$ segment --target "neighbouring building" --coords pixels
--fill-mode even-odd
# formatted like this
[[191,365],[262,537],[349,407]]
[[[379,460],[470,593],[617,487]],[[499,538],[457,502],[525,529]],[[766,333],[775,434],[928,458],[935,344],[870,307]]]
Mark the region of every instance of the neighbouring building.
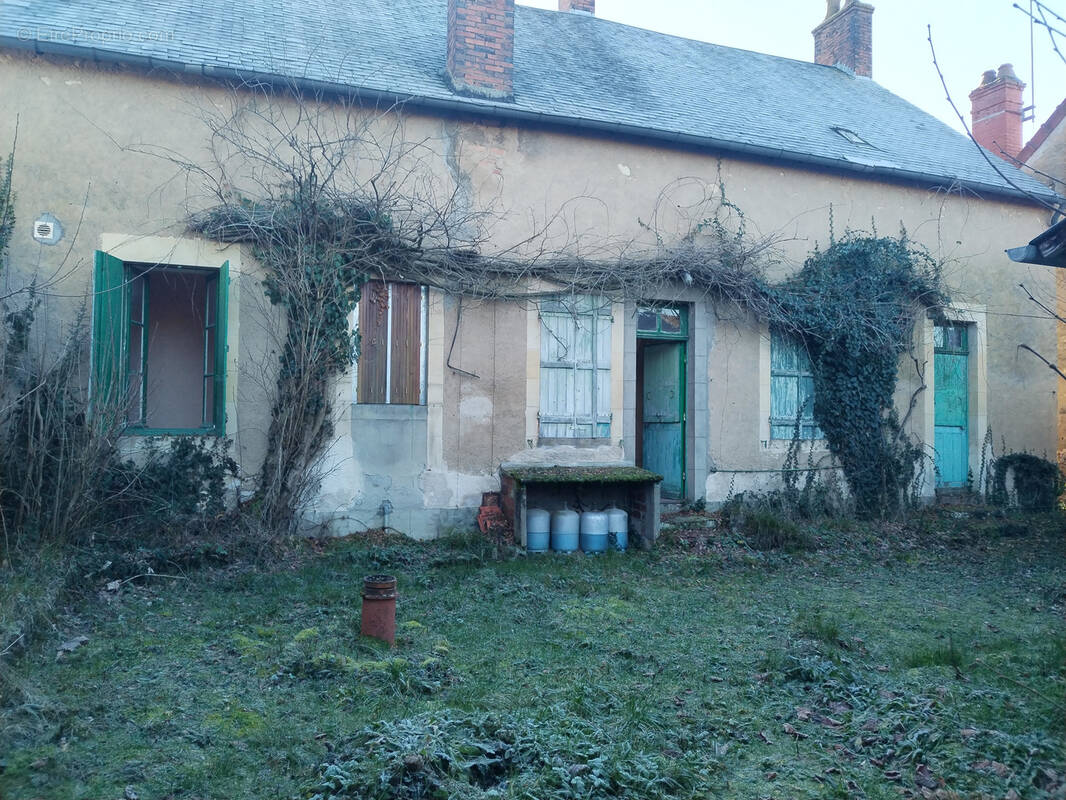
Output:
[[[1064,99],[1016,155],[1016,163],[1023,165],[1025,170],[1061,195],[1066,193],[1066,99]],[[1024,263],[1034,263],[1066,269],[1066,227],[1060,206],[1059,213],[1049,213],[1050,228],[1033,239],[1028,246],[1011,249],[1010,257]],[[1059,392],[1058,462],[1066,467],[1066,392]],[[1054,306],[1059,317],[1066,319],[1066,273],[1059,269],[1056,274],[1057,300]],[[1066,374],[1066,324],[1059,322],[1058,329],[1057,362],[1059,370]]]
[[[724,187],[755,231],[781,234],[779,278],[845,229],[905,230],[943,262],[953,302],[941,327],[924,318],[914,333],[914,359],[901,360],[897,403],[915,406],[906,424],[929,453],[921,494],[978,481],[986,434],[1016,450],[1053,451],[1060,382],[1018,345],[1054,352],[1055,325],[1034,315],[1004,248],[1032,239],[1048,225],[1045,204],[1061,202],[1050,188],[1008,164],[995,171],[968,139],[880,86],[873,77],[871,5],[835,2],[815,29],[815,64],[649,32],[595,17],[595,0],[561,0],[559,12],[516,6],[512,0],[407,0],[305,3],[241,0],[104,3],[27,0],[0,6],[0,142],[18,141],[15,177],[19,228],[9,253],[13,271],[53,276],[41,312],[56,331],[73,316],[84,293],[93,292],[96,337],[113,333],[124,341],[120,369],[139,395],[127,422],[133,435],[230,435],[243,470],[253,475],[267,444],[270,370],[277,357],[276,323],[262,294],[261,271],[249,249],[189,236],[183,221],[209,201],[165,155],[207,163],[217,146],[202,120],[258,81],[357,100],[419,146],[432,180],[470,211],[493,211],[488,251],[521,242],[546,221],[561,247],[606,255],[648,237],[649,220],[661,231],[683,232],[687,214]],[[828,456],[808,409],[812,378],[803,353],[757,318],[683,284],[638,301],[606,302],[594,297],[548,299],[534,304],[479,302],[397,281],[368,287],[356,317],[365,343],[361,362],[338,392],[345,398],[325,478],[310,516],[340,533],[388,523],[421,538],[473,520],[483,492],[499,489],[501,464],[638,464],[664,474],[663,494],[715,504],[740,491],[775,489],[795,425],[819,464]],[[1024,280],[1035,291],[1055,296],[1053,270],[1031,265]],[[941,354],[952,358],[951,386],[935,372]],[[1000,71],[989,83],[1018,80]]]

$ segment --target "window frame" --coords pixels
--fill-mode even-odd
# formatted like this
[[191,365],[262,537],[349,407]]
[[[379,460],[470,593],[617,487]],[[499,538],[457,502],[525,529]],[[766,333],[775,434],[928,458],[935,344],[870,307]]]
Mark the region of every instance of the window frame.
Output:
[[[814,409],[815,395],[813,385],[813,370],[808,352],[800,339],[778,328],[771,327],[770,334],[769,427],[769,441],[791,441],[795,435],[798,421],[800,441],[822,441],[825,437],[814,418]],[[795,403],[800,412],[796,417],[777,417],[773,416],[774,402],[774,388],[780,380],[794,381]],[[794,343],[797,362],[795,369],[776,365],[775,352],[786,341]],[[801,382],[808,377],[811,381],[811,392],[801,407],[799,397]],[[776,435],[775,429],[788,427],[788,436]]]
[[[537,426],[538,441],[566,443],[597,442],[610,441],[613,416],[611,405],[611,380],[612,340],[614,319],[612,303],[607,298],[587,295],[549,297],[538,304],[538,318],[540,337]],[[582,319],[589,320],[588,358],[556,359],[547,358],[546,335],[561,341],[548,325],[546,318],[571,321],[573,325],[571,340],[576,351],[579,346],[578,338]],[[568,370],[573,372],[573,396],[570,402],[574,412],[568,415],[545,413],[547,385],[552,372],[563,372]],[[592,372],[590,395],[591,413],[579,414],[577,398],[579,387],[578,372]],[[568,426],[566,433],[545,433],[545,425]],[[584,425],[592,435],[581,435],[578,429]]]
[[[116,377],[121,398],[129,398],[131,389],[130,351],[133,321],[131,317],[134,282],[142,280],[140,361],[138,396],[138,421],[130,422],[126,402],[118,402],[122,435],[133,436],[200,435],[224,436],[226,432],[226,398],[228,297],[230,288],[229,260],[216,267],[154,264],[120,259],[103,251],[95,251],[94,268],[90,378],[91,410],[98,412],[116,402],[114,381]],[[185,271],[205,276],[205,324],[207,320],[210,286],[215,281],[215,339],[213,351],[213,373],[207,374],[208,345],[205,326],[204,357],[204,373],[201,378],[201,421],[205,420],[207,411],[206,388],[208,377],[212,382],[212,422],[198,427],[151,427],[142,423],[146,416],[148,376],[150,274],[154,271]]]
[[[359,318],[362,299],[372,284],[383,284],[387,287],[385,361],[385,401],[360,400],[360,360],[362,356],[362,344],[360,340],[360,350],[352,365],[352,404],[364,406],[396,406],[425,407],[427,403],[428,379],[428,342],[429,288],[425,286],[399,281],[383,281],[375,280],[364,283],[361,292],[361,300],[352,311],[350,318],[353,335],[360,336]],[[419,337],[419,374],[418,403],[402,403],[392,401],[393,377],[393,343],[392,334],[395,307],[393,303],[394,285],[417,286],[420,296],[418,305],[420,318],[418,323]]]

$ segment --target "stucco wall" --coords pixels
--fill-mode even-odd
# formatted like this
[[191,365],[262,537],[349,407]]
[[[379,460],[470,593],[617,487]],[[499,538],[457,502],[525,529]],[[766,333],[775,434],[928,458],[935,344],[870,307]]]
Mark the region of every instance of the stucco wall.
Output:
[[[487,250],[512,246],[540,232],[527,249],[564,249],[607,257],[652,237],[642,223],[652,224],[664,237],[685,232],[714,199],[719,176],[732,200],[745,211],[750,232],[780,238],[775,276],[794,270],[812,248],[849,228],[908,233],[942,260],[958,314],[985,312],[986,418],[996,442],[1040,453],[1054,450],[1057,384],[1049,370],[1017,347],[1024,342],[1043,352],[1055,352],[1055,327],[1037,318],[1016,284],[1023,282],[1040,297],[1055,298],[1051,270],[1011,264],[1002,249],[1034,237],[1044,226],[1043,212],[1024,204],[740,160],[649,144],[414,116],[403,118],[403,136],[423,143],[419,163],[445,195],[455,188],[461,205],[490,212]],[[0,107],[20,110],[16,178],[19,224],[10,259],[19,269],[64,276],[45,299],[43,331],[57,330],[90,286],[92,253],[113,246],[117,234],[136,239],[182,237],[182,219],[209,201],[200,186],[155,152],[179,152],[196,163],[210,163],[202,111],[228,105],[227,91],[118,68],[0,53]],[[537,444],[536,415],[529,398],[536,385],[538,329],[535,310],[515,305],[462,301],[433,292],[428,315],[427,406],[418,410],[351,409],[350,382],[338,386],[342,432],[329,457],[318,515],[343,518],[337,529],[381,524],[381,503],[388,498],[395,509],[390,523],[430,536],[442,525],[469,520],[482,492],[498,486],[497,467]],[[701,417],[689,426],[689,495],[719,499],[740,481],[765,484],[773,474],[727,470],[774,470],[785,453],[762,434],[768,366],[764,326],[758,321],[680,289],[657,299],[688,303],[694,319],[689,368],[690,409]],[[200,267],[231,257],[240,261],[231,298],[227,430],[236,437],[242,468],[251,475],[262,455],[268,425],[271,372],[282,327],[257,285],[261,275],[249,253],[199,242]],[[612,369],[612,442],[632,458],[631,404],[634,305],[628,303],[615,321]],[[39,245],[29,237],[30,223],[43,211],[63,221],[67,236],[57,248]],[[921,383],[913,365],[904,360],[897,399],[904,408]],[[930,432],[932,383],[908,423],[920,436]],[[0,117],[0,141],[12,140],[15,120]],[[933,363],[927,347],[918,368]]]

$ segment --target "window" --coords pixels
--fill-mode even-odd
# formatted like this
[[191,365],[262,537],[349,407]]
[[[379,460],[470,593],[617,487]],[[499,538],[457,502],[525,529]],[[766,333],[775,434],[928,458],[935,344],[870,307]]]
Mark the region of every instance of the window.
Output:
[[103,252],[96,253],[94,275],[92,396],[97,405],[119,404],[127,433],[225,433],[225,377],[228,262],[215,269],[163,266],[124,262]]
[[546,438],[609,438],[611,420],[610,399],[611,308],[609,302],[600,298],[578,296],[543,301],[540,308],[541,335],[539,436]]
[[355,371],[355,400],[361,404],[392,404],[425,405],[426,325],[427,292],[425,288],[410,284],[371,281],[364,285],[356,314],[357,327],[360,337],[360,348]]
[[687,338],[687,315],[683,308],[675,307],[654,308],[650,307],[639,307],[637,314],[637,337],[666,338]]
[[820,439],[824,436],[815,423],[813,414],[814,398],[813,375],[809,356],[802,342],[797,338],[781,331],[771,330],[771,336],[770,421],[771,439],[792,439],[796,431],[797,416],[799,420],[799,438],[804,439]]

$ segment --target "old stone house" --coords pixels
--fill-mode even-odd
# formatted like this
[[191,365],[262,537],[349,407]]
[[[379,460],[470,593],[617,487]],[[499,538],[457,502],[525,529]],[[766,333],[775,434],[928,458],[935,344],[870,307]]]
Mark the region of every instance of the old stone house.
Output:
[[[1044,366],[1018,354],[1019,343],[1054,351],[1055,326],[1033,317],[1003,250],[1043,231],[1054,193],[1018,169],[993,170],[969,140],[880,86],[872,77],[871,6],[850,1],[816,25],[813,64],[650,32],[596,18],[593,0],[561,0],[559,12],[516,6],[512,0],[369,0],[363,3],[176,0],[168,3],[27,1],[0,5],[0,142],[18,137],[16,181],[20,227],[10,252],[13,267],[61,278],[45,296],[43,312],[55,325],[70,317],[82,293],[92,291],[97,335],[118,331],[123,378],[139,391],[129,435],[229,435],[244,471],[253,474],[265,448],[269,402],[261,371],[276,355],[257,265],[249,249],[189,236],[183,223],[197,198],[161,152],[207,160],[212,142],[199,111],[222,107],[233,89],[261,80],[346,98],[402,118],[404,138],[423,143],[432,176],[473,209],[493,210],[491,247],[509,248],[549,218],[564,227],[561,246],[605,253],[647,237],[647,221],[659,211],[659,230],[683,230],[683,210],[714,193],[720,181],[755,230],[781,238],[778,270],[784,275],[836,229],[906,230],[942,260],[953,300],[946,329],[924,319],[915,332],[915,359],[901,364],[898,403],[917,399],[907,427],[930,455],[922,495],[973,480],[989,428],[997,442],[1039,453],[1054,449],[1058,383]],[[451,524],[469,524],[483,492],[500,487],[500,464],[643,464],[664,475],[663,492],[680,499],[720,502],[734,492],[774,488],[799,413],[809,414],[810,371],[801,352],[758,320],[683,284],[643,299],[562,298],[537,304],[474,302],[398,281],[367,290],[358,318],[367,348],[342,393],[345,399],[324,482],[311,514],[341,532],[388,523],[415,536],[431,536]],[[958,365],[950,399],[938,393],[934,357],[947,347]],[[1023,278],[1034,291],[1054,295],[1052,270],[1030,265]],[[817,459],[827,455],[813,419],[804,417],[799,431]],[[938,404],[953,403],[952,420],[938,419]]]

